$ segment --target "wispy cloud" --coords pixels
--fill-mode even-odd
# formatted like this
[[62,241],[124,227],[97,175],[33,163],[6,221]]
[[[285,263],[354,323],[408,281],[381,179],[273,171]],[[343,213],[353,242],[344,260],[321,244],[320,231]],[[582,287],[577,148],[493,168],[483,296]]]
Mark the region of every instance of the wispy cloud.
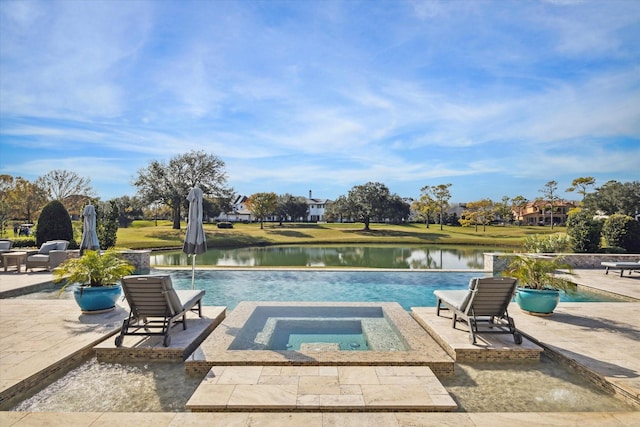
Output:
[[[4,154],[17,161],[0,165],[1,172],[35,177],[53,168],[63,167],[91,176],[107,197],[134,192],[129,183],[136,170],[152,160],[165,160],[192,149],[213,152],[227,163],[230,184],[243,193],[267,190],[305,194],[309,187],[321,188],[329,198],[345,193],[351,186],[372,180],[384,182],[404,196],[416,195],[425,183],[456,182],[459,199],[475,197],[474,184],[494,177],[506,187],[484,190],[501,195],[520,179],[567,179],[580,175],[596,175],[600,178],[630,179],[638,176],[630,159],[640,156],[640,50],[640,3],[622,0],[613,2],[583,1],[491,2],[420,0],[400,2],[311,1],[307,2],[93,1],[61,1],[5,1],[0,9],[0,140]],[[20,155],[26,144],[34,149],[27,160]],[[86,167],[95,156],[96,167]]]

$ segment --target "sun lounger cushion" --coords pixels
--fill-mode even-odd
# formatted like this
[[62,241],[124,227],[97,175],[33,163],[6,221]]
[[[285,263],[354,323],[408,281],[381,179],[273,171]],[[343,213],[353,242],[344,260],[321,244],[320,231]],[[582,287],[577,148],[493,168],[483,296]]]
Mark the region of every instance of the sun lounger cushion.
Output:
[[471,291],[475,289],[477,284],[477,278],[472,278],[469,282],[468,290],[460,290],[434,291],[434,294],[437,298],[442,297],[448,301],[448,302],[456,307],[463,312],[465,311],[470,300],[472,295]]
[[55,250],[57,250],[58,246],[58,242],[47,242],[43,244],[42,245],[38,253],[44,255],[48,255],[50,251]]
[[169,294],[169,296],[171,303],[174,307],[174,314],[178,313],[182,311],[190,309],[192,307],[204,296],[205,292],[204,290],[179,290]]

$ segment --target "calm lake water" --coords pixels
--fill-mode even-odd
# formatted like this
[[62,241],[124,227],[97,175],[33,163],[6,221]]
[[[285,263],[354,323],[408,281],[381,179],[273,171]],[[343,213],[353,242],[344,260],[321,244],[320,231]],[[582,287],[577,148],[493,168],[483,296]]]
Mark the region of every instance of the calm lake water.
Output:
[[[219,249],[211,248],[205,253],[196,257],[196,265],[203,266],[252,267],[346,267],[412,269],[484,269],[484,252],[513,252],[513,249],[495,248],[495,247],[412,245],[403,246],[389,245],[344,245],[310,246],[276,246],[229,249]],[[181,251],[152,253],[151,258],[151,266],[185,266],[191,264],[191,258]]]

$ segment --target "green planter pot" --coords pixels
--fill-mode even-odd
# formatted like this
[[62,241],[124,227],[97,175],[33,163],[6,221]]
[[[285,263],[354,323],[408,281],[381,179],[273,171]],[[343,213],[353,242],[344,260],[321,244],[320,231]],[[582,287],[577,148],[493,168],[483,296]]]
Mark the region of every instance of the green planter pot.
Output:
[[88,314],[96,314],[115,309],[116,302],[121,293],[122,289],[120,284],[111,286],[93,287],[88,287],[76,286],[74,290],[74,297],[77,303],[80,307],[83,313]]
[[550,315],[558,305],[560,298],[560,290],[545,290],[521,288],[519,287],[516,291],[516,295],[515,299],[520,308],[524,311],[536,315]]

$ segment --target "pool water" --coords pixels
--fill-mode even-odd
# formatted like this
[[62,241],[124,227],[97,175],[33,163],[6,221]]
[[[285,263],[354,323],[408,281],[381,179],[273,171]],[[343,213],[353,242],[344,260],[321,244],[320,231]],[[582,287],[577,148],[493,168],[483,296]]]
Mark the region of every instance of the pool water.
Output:
[[638,411],[638,408],[617,399],[601,389],[593,386],[587,379],[542,354],[540,362],[513,362],[497,363],[489,362],[467,363],[456,363],[455,376],[438,378],[459,406],[457,411],[464,412],[614,412]]
[[183,363],[130,363],[124,364],[99,362],[94,358],[77,367],[9,410],[15,411],[94,412],[181,412],[185,410],[186,402],[203,380],[203,376],[190,376],[185,374]]
[[[367,350],[368,348],[362,332],[361,322],[357,320],[281,320],[276,322],[276,326],[270,339],[267,348],[273,350],[281,350],[298,351],[305,344],[334,344],[340,351],[357,350]],[[334,347],[329,345],[328,348]]]
[[[270,301],[373,302],[398,302],[406,311],[413,307],[433,307],[437,303],[432,291],[439,289],[466,289],[471,278],[489,276],[481,272],[355,271],[280,270],[195,270],[196,288],[207,290],[203,301],[205,305],[217,306],[222,305],[231,310],[241,301]],[[611,302],[620,300],[598,293],[581,290],[573,294],[561,293],[561,302]],[[171,274],[175,289],[191,289],[191,270],[175,270],[155,269],[151,273],[162,274]],[[39,292],[22,297],[31,298],[57,298],[57,292],[53,288],[47,292]],[[72,298],[70,287],[66,297]]]
[[[616,412],[639,410],[592,386],[586,380],[563,366],[543,356],[540,363],[526,362],[456,364],[456,376],[438,378],[459,405],[458,412]],[[185,404],[204,378],[185,375],[183,364],[168,363],[130,364],[104,363],[91,359],[44,388],[32,396],[9,409],[15,411],[102,412],[173,412],[184,411]]]

